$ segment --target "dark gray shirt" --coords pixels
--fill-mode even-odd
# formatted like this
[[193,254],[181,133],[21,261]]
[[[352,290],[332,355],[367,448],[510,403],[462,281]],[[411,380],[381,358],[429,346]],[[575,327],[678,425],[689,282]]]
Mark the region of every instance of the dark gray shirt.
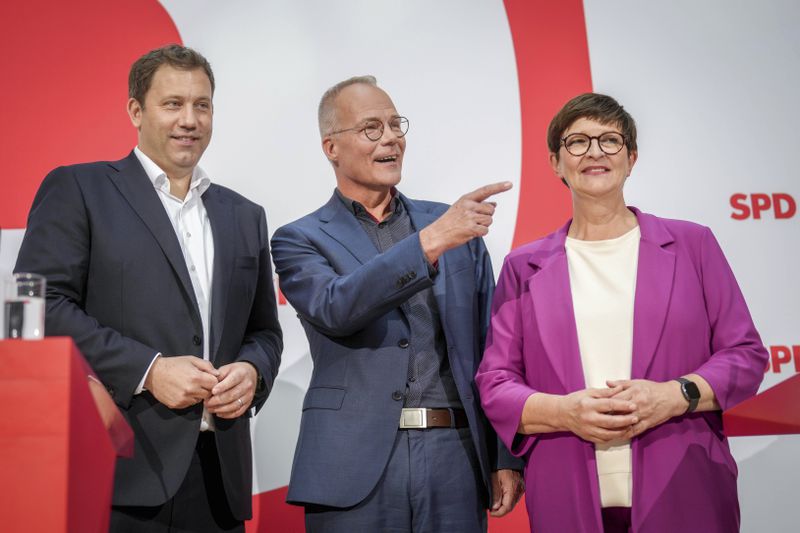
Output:
[[[404,407],[449,408],[462,408],[447,354],[447,345],[436,300],[432,288],[426,288],[412,295],[401,307],[409,323],[411,333],[410,338],[399,341],[407,341],[410,352],[406,391]],[[357,219],[379,252],[384,252],[416,231],[405,207],[396,194],[392,198],[390,206],[390,215],[382,221],[378,221],[371,216],[363,205],[342,195],[337,188],[335,193]],[[435,267],[429,266],[432,275],[436,274]]]

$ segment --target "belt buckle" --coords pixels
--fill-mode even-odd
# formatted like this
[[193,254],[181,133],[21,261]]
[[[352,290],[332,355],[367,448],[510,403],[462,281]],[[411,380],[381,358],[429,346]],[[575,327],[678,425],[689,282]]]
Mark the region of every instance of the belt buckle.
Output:
[[400,426],[399,424],[400,429],[423,429],[427,428],[427,410],[424,408],[403,408],[401,411]]

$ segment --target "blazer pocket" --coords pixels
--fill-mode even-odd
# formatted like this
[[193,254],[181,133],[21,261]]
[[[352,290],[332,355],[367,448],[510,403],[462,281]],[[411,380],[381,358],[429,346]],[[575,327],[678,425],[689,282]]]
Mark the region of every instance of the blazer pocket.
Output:
[[235,268],[253,269],[257,268],[258,261],[256,256],[241,256],[235,258]]
[[341,408],[346,390],[342,388],[324,387],[313,387],[308,389],[303,405],[303,411],[310,409],[326,409],[337,410]]

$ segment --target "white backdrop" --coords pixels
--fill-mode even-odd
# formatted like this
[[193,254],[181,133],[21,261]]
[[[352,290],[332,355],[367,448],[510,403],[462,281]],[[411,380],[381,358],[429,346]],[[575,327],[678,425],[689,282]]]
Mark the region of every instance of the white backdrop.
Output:
[[[217,80],[214,138],[201,164],[215,181],[233,188],[265,206],[271,230],[317,208],[332,194],[334,176],[321,152],[316,125],[317,100],[328,86],[351,75],[374,74],[411,122],[401,190],[410,196],[449,202],[483,183],[507,179],[519,186],[521,149],[519,92],[513,43],[502,1],[410,0],[395,2],[347,0],[265,1],[161,0],[186,44],[197,48],[211,60]],[[760,219],[733,220],[732,194],[783,193],[800,200],[796,161],[800,112],[795,100],[800,81],[800,3],[791,0],[754,2],[723,0],[690,1],[584,0],[593,90],[613,95],[631,112],[638,122],[640,157],[625,191],[629,203],[657,215],[697,221],[713,228],[738,278],[766,346],[799,346],[798,217],[779,219],[766,210]],[[797,531],[800,523],[799,436],[732,438],[732,447],[739,463],[743,532]],[[293,310],[285,304],[279,309],[287,346],[274,392],[254,425],[256,493],[287,485],[301,408],[311,369],[306,342]],[[511,246],[516,219],[519,187],[499,198],[498,214],[488,242],[497,269]],[[0,241],[0,270],[10,270],[22,230],[5,230]],[[796,373],[796,365],[792,362],[766,374],[762,390]],[[545,130],[535,142],[545,143]]]

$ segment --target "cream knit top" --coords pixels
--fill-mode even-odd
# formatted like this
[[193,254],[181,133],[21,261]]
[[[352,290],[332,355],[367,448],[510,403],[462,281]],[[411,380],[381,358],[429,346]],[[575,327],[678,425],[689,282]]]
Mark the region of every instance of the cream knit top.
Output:
[[[586,241],[566,238],[566,250],[579,346],[585,382],[588,388],[607,388],[606,379],[631,379],[634,302],[640,233],[638,226],[621,236],[613,239],[598,241]],[[629,440],[603,445],[595,445],[600,494],[602,507],[631,507],[632,480],[631,453]]]

